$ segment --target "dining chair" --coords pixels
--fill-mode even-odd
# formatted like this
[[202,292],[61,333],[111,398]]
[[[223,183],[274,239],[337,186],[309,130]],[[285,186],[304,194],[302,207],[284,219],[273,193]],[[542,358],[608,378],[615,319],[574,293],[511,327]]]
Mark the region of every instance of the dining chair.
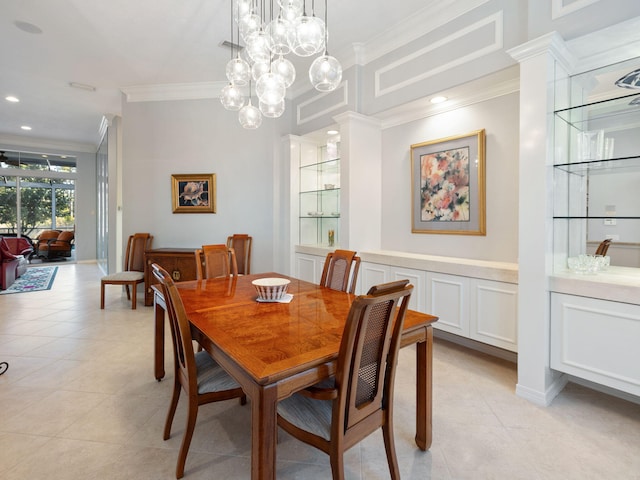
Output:
[[195,251],[196,271],[196,279],[201,280],[201,279],[221,277],[232,275],[238,276],[238,268],[234,249],[230,248],[223,244],[213,244],[211,245],[203,245],[202,248]]
[[[145,258],[145,251],[151,248],[153,237],[148,233],[138,233],[129,236],[126,249],[123,271],[106,275],[101,278],[101,299],[100,308],[104,310],[105,296],[105,285],[124,285],[127,294],[127,298],[132,301],[132,309],[136,309],[137,299],[137,285],[144,282]],[[130,294],[129,287],[133,288]]]
[[606,256],[608,250],[611,242],[611,239],[604,239],[599,245],[596,250],[595,255],[599,255]]
[[237,382],[205,351],[194,352],[192,335],[182,300],[176,286],[168,272],[154,262],[152,272],[161,285],[169,320],[174,352],[174,385],[172,397],[164,428],[163,439],[170,439],[171,428],[182,389],[188,397],[188,409],[186,426],[177,460],[176,478],[182,478],[188,452],[195,426],[199,406],[214,402],[239,398],[242,405],[246,404],[246,396]]
[[360,264],[360,257],[356,255],[356,251],[342,250],[338,249],[333,252],[328,253],[325,261],[321,278],[320,285],[336,290],[354,293]]
[[344,480],[344,452],[378,429],[382,429],[388,465],[393,480],[400,478],[393,434],[393,386],[404,319],[413,287],[407,279],[372,287],[366,295],[356,297],[349,311],[340,346],[335,376],[314,386],[303,390],[279,402],[277,420],[280,427],[299,440],[329,454],[333,480]]
[[233,234],[227,238],[227,247],[235,249],[238,271],[239,274],[247,275],[250,274],[250,265],[251,255],[252,237],[247,234]]

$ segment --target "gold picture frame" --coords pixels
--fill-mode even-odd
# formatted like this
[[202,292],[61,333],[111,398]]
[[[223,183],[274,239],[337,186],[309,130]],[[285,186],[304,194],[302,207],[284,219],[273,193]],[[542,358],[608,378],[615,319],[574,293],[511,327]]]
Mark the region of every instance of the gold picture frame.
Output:
[[172,174],[172,203],[173,213],[216,213],[216,174]]
[[486,235],[485,216],[485,130],[481,129],[467,134],[448,137],[411,145],[412,219],[412,233],[420,233],[472,235]]

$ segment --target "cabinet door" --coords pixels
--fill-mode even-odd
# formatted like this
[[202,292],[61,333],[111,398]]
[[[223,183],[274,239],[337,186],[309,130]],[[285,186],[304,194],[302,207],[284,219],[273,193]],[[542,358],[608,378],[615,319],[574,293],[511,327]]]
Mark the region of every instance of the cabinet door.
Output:
[[372,286],[384,283],[388,281],[390,267],[386,265],[378,264],[375,263],[361,262],[358,285],[359,290],[355,292],[358,294],[365,294]]
[[431,314],[438,316],[439,320],[434,325],[435,328],[465,337],[469,337],[469,308],[468,304],[469,294],[469,278],[439,273],[427,272],[426,280],[427,290],[427,303],[426,310]]
[[296,278],[317,284],[320,282],[322,271],[324,264],[324,257],[306,254],[296,253],[295,256],[295,266]]
[[470,338],[479,341],[515,352],[517,352],[517,285],[507,283],[476,279],[472,279],[470,291]]
[[414,288],[409,303],[409,309],[419,311],[419,312],[430,313],[426,309],[426,297],[425,292],[426,272],[418,270],[396,267],[391,266],[389,272],[389,277],[388,281],[392,282],[398,280],[408,279]]
[[640,397],[640,349],[638,343],[640,336],[640,306],[571,295],[551,293],[551,354],[550,363],[552,368],[635,395]]

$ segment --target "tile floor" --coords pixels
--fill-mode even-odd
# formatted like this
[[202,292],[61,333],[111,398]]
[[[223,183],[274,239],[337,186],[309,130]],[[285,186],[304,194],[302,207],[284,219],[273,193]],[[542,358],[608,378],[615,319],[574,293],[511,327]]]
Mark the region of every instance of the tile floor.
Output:
[[[0,296],[0,361],[8,361],[11,367],[0,378],[0,478],[5,480],[112,479],[173,479],[184,419],[184,403],[180,404],[172,438],[163,442],[162,430],[171,388],[171,378],[156,383],[152,370],[152,308],[141,306],[134,312],[119,287],[107,287],[107,309],[99,310],[99,272],[95,264],[60,265],[52,290]],[[434,441],[429,453],[417,450],[413,442],[414,408],[413,351],[403,350],[396,388],[396,440],[402,479],[640,479],[640,406],[569,383],[549,408],[540,408],[514,395],[516,365],[442,341],[436,341],[434,364]],[[248,479],[250,475],[249,411],[234,401],[202,406],[186,466],[185,479]],[[327,458],[281,432],[278,445],[278,479],[331,479]],[[376,433],[347,453],[347,479],[389,479],[381,434]]]

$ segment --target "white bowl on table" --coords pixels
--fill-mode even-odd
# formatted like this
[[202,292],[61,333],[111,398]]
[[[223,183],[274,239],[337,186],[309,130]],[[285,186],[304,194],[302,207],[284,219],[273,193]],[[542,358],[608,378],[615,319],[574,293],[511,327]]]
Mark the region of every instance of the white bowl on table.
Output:
[[283,278],[262,278],[252,281],[252,282],[258,294],[258,299],[265,301],[277,301],[282,299],[287,292],[290,280]]

